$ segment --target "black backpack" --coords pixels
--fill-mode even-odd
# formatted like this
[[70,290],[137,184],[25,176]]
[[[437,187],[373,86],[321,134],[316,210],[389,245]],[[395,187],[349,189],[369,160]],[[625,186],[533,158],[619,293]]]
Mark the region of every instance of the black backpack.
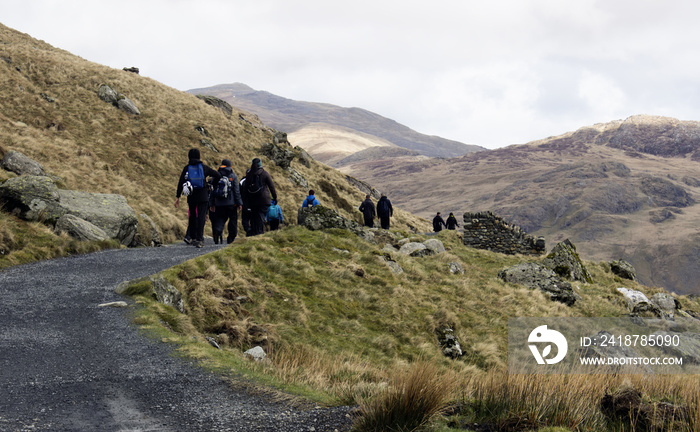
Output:
[[246,176],[245,187],[246,191],[249,196],[256,196],[262,193],[264,186],[261,174],[254,174]]

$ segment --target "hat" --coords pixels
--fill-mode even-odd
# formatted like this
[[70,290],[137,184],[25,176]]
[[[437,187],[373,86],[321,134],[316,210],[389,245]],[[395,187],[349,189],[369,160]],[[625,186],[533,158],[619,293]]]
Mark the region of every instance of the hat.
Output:
[[226,159],[223,159],[222,161],[222,165],[224,166],[231,167],[232,164],[230,160]]
[[189,150],[188,157],[190,159],[200,159],[200,152],[198,149],[194,148],[193,148]]
[[254,158],[252,162],[252,166],[255,167],[262,167],[262,163],[261,159],[257,158]]

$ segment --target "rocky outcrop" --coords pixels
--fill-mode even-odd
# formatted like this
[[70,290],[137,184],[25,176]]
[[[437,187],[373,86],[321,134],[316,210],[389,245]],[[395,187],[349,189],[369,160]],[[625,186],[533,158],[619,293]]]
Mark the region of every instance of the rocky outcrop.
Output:
[[536,238],[527,234],[519,227],[509,224],[501,218],[490,212],[468,213],[463,214],[464,228],[463,244],[467,246],[507,254],[541,255],[545,250],[545,241],[543,237]]
[[631,264],[624,260],[618,260],[610,262],[611,271],[616,275],[622,278],[632,280],[632,281],[636,280],[636,270]]
[[551,300],[561,302],[571,307],[576,302],[577,297],[570,283],[561,279],[555,272],[537,263],[522,263],[503,270],[498,273],[498,277],[506,282],[522,285],[532,289],[538,289],[548,295]]
[[123,245],[131,245],[137,232],[138,220],[134,211],[123,196],[114,194],[102,194],[58,189],[52,179],[42,176],[32,176],[24,175],[9,179],[0,186],[0,202],[7,211],[23,219],[31,221],[40,221],[55,226],[59,219],[65,215],[69,214],[88,222],[104,231],[109,238],[118,239]]
[[651,302],[645,294],[637,290],[628,289],[623,287],[621,287],[616,290],[621,293],[624,297],[625,302],[630,312],[630,316],[649,317],[656,317],[660,318],[664,317],[662,311],[655,305]]
[[430,256],[445,252],[444,244],[440,240],[434,239],[430,239],[423,242],[406,242],[398,249],[398,253],[414,257],[423,257]]
[[311,230],[319,230],[336,228],[349,230],[355,232],[362,231],[362,227],[355,222],[344,218],[335,211],[322,205],[318,205],[313,207],[303,207],[298,210],[297,222],[300,226],[304,226]]
[[690,420],[688,406],[664,401],[655,401],[643,396],[640,391],[630,386],[625,386],[612,393],[606,393],[602,398],[600,404],[600,411],[612,421],[621,425],[626,425],[623,429],[629,427],[633,430],[644,431],[683,430]]
[[288,169],[296,155],[289,146],[272,143],[267,143],[262,146],[260,150],[262,154],[270,159],[278,166],[283,169]]
[[542,262],[544,266],[552,270],[562,278],[573,281],[580,281],[588,283],[593,282],[590,274],[582,262],[576,250],[576,247],[568,239],[557,244]]
[[369,183],[359,180],[352,176],[346,175],[346,180],[352,185],[357,188],[363,193],[371,196],[377,200],[381,198],[381,192],[370,185]]
[[443,355],[450,358],[455,359],[461,357],[463,353],[461,346],[456,336],[452,326],[443,325],[435,329],[435,333]]
[[8,171],[14,172],[15,174],[20,175],[47,176],[43,168],[39,163],[19,152],[10,149],[4,156],[0,163],[0,167]]
[[130,114],[136,115],[140,115],[140,111],[134,103],[134,102],[122,94],[117,92],[108,85],[102,84],[98,90],[98,97],[105,102],[110,104]]
[[231,116],[233,112],[233,107],[227,102],[223,100],[213,96],[207,95],[196,95],[197,98],[203,101],[207,104],[214,107],[220,109],[224,113],[229,116]]

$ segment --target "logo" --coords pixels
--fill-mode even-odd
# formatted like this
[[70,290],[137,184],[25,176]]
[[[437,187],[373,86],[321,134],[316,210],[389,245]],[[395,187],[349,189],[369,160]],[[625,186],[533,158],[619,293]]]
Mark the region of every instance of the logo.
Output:
[[[568,345],[565,337],[559,331],[548,329],[545,324],[534,329],[530,334],[528,338],[529,347],[538,364],[542,365],[547,364],[555,364],[560,362],[565,356],[568,349]],[[553,343],[557,348],[557,353],[555,357],[551,358],[546,358],[551,354],[552,348]],[[545,343],[547,344],[541,354],[536,345],[532,345],[532,343],[536,343],[540,344]]]

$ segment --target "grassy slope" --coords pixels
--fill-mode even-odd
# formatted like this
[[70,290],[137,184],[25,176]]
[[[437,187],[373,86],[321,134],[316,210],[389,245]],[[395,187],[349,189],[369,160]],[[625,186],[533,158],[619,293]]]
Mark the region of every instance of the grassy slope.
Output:
[[[192,147],[200,148],[204,163],[216,168],[223,158],[232,159],[234,172],[242,176],[264,143],[271,142],[274,131],[261,124],[255,116],[235,110],[230,117],[193,96],[163,85],[149,78],[95,64],[0,25],[0,57],[8,60],[0,61],[0,157],[9,150],[17,150],[41,163],[47,172],[60,178],[59,186],[63,188],[124,195],[137,214],[145,213],[155,221],[165,242],[171,242],[182,237],[186,227],[186,210],[173,208],[177,178],[187,162],[187,150]],[[34,239],[34,230],[24,223],[0,213],[0,262],[0,267],[74,252],[68,239],[59,239],[44,230]],[[362,193],[349,185],[342,174],[313,160],[310,169],[294,162],[293,167],[305,177],[323,204],[350,218],[357,217],[355,209],[364,198]],[[296,210],[308,191],[289,179],[288,174],[263,157],[266,168],[275,180],[281,206],[286,211],[287,223],[296,223]],[[142,113],[138,116],[130,115],[100,100],[96,93],[101,84],[106,84],[133,100]],[[428,226],[425,221],[399,210],[395,219],[397,225]],[[217,153],[202,146],[200,142],[204,137],[196,129],[200,125],[208,131],[208,140],[218,149]],[[41,247],[51,243],[52,254],[31,251],[33,247]],[[0,182],[13,175],[0,169]],[[22,241],[17,240],[18,226],[22,227]],[[41,94],[53,98],[54,102],[47,101]]]

